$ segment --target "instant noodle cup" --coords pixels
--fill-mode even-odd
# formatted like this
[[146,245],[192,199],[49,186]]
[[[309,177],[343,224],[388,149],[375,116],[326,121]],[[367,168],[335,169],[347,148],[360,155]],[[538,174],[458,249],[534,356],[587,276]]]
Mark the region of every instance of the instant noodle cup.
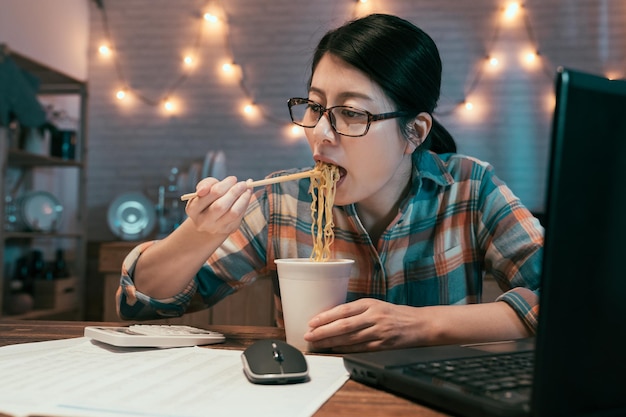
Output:
[[308,322],[316,315],[338,305],[345,303],[349,281],[354,260],[348,259],[329,259],[321,262],[306,258],[292,258],[288,259],[276,259],[277,270],[280,290],[286,337],[286,342],[303,351],[312,351],[309,343],[304,340],[304,335],[309,329]]

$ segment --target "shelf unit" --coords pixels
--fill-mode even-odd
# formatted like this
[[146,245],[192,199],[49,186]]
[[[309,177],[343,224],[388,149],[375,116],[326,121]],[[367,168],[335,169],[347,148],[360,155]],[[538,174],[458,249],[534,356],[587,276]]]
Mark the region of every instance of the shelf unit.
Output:
[[[34,153],[20,148],[9,141],[10,127],[0,125],[0,233],[0,316],[27,319],[82,319],[86,266],[87,221],[86,216],[87,84],[9,49],[6,45],[0,44],[0,54],[10,57],[19,67],[37,78],[39,85],[36,98],[42,103],[70,103],[72,117],[77,120],[73,159],[66,159],[43,153]],[[7,315],[7,308],[11,290],[10,281],[14,278],[16,259],[41,248],[48,262],[56,249],[63,249],[70,277],[54,280],[38,287],[49,289],[53,294],[43,294],[48,302],[51,298],[53,303],[46,302],[23,314]],[[31,231],[26,228],[10,227],[6,217],[5,204],[7,197],[15,198],[27,191],[50,191],[49,187],[61,191],[61,196],[56,195],[63,208],[63,217],[59,226],[48,232]],[[69,294],[61,294],[57,303],[54,303],[54,291],[58,289]],[[12,177],[20,178],[10,185]]]

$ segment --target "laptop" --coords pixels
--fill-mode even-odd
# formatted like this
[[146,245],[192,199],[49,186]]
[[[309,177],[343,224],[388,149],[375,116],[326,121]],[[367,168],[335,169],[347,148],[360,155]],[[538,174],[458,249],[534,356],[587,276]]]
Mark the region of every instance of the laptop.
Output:
[[[392,392],[451,414],[462,416],[551,416],[626,416],[626,245],[626,80],[614,80],[562,67],[556,74],[556,104],[552,127],[546,207],[546,229],[539,320],[536,338],[480,344],[414,348],[344,355],[344,364],[352,379]],[[492,384],[487,378],[497,378]],[[476,384],[474,377],[481,373]]]

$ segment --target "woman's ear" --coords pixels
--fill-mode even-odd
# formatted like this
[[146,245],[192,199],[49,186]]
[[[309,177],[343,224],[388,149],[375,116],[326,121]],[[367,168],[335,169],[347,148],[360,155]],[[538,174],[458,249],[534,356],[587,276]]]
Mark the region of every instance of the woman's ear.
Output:
[[410,121],[407,127],[409,145],[408,143],[405,153],[413,153],[426,139],[432,127],[432,117],[429,113],[423,112],[417,115],[414,119]]

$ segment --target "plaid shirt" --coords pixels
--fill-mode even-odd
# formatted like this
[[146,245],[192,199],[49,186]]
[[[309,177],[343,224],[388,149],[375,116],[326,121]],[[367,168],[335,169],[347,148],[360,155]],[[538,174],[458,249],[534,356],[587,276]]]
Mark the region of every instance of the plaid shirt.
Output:
[[[355,259],[347,296],[348,302],[365,296],[399,304],[418,306],[463,304],[481,302],[483,277],[491,276],[505,292],[497,299],[509,303],[531,331],[536,329],[543,239],[543,228],[506,185],[495,176],[490,165],[472,158],[456,154],[417,153],[413,157],[414,166],[411,191],[400,205],[399,211],[377,242],[373,242],[361,223],[354,205],[333,207],[335,240],[331,248],[334,257]],[[132,280],[133,269],[139,255],[155,242],[146,242],[137,246],[125,259],[122,269],[119,312],[122,318],[137,319],[178,316],[186,311],[194,295],[199,295],[205,307],[212,305],[258,277],[269,274],[274,281],[277,323],[282,326],[282,314],[274,260],[280,258],[300,257],[309,258],[312,252],[311,219],[309,179],[266,186],[255,193],[241,225],[209,259],[184,291],[171,299],[155,300],[135,290]]]

